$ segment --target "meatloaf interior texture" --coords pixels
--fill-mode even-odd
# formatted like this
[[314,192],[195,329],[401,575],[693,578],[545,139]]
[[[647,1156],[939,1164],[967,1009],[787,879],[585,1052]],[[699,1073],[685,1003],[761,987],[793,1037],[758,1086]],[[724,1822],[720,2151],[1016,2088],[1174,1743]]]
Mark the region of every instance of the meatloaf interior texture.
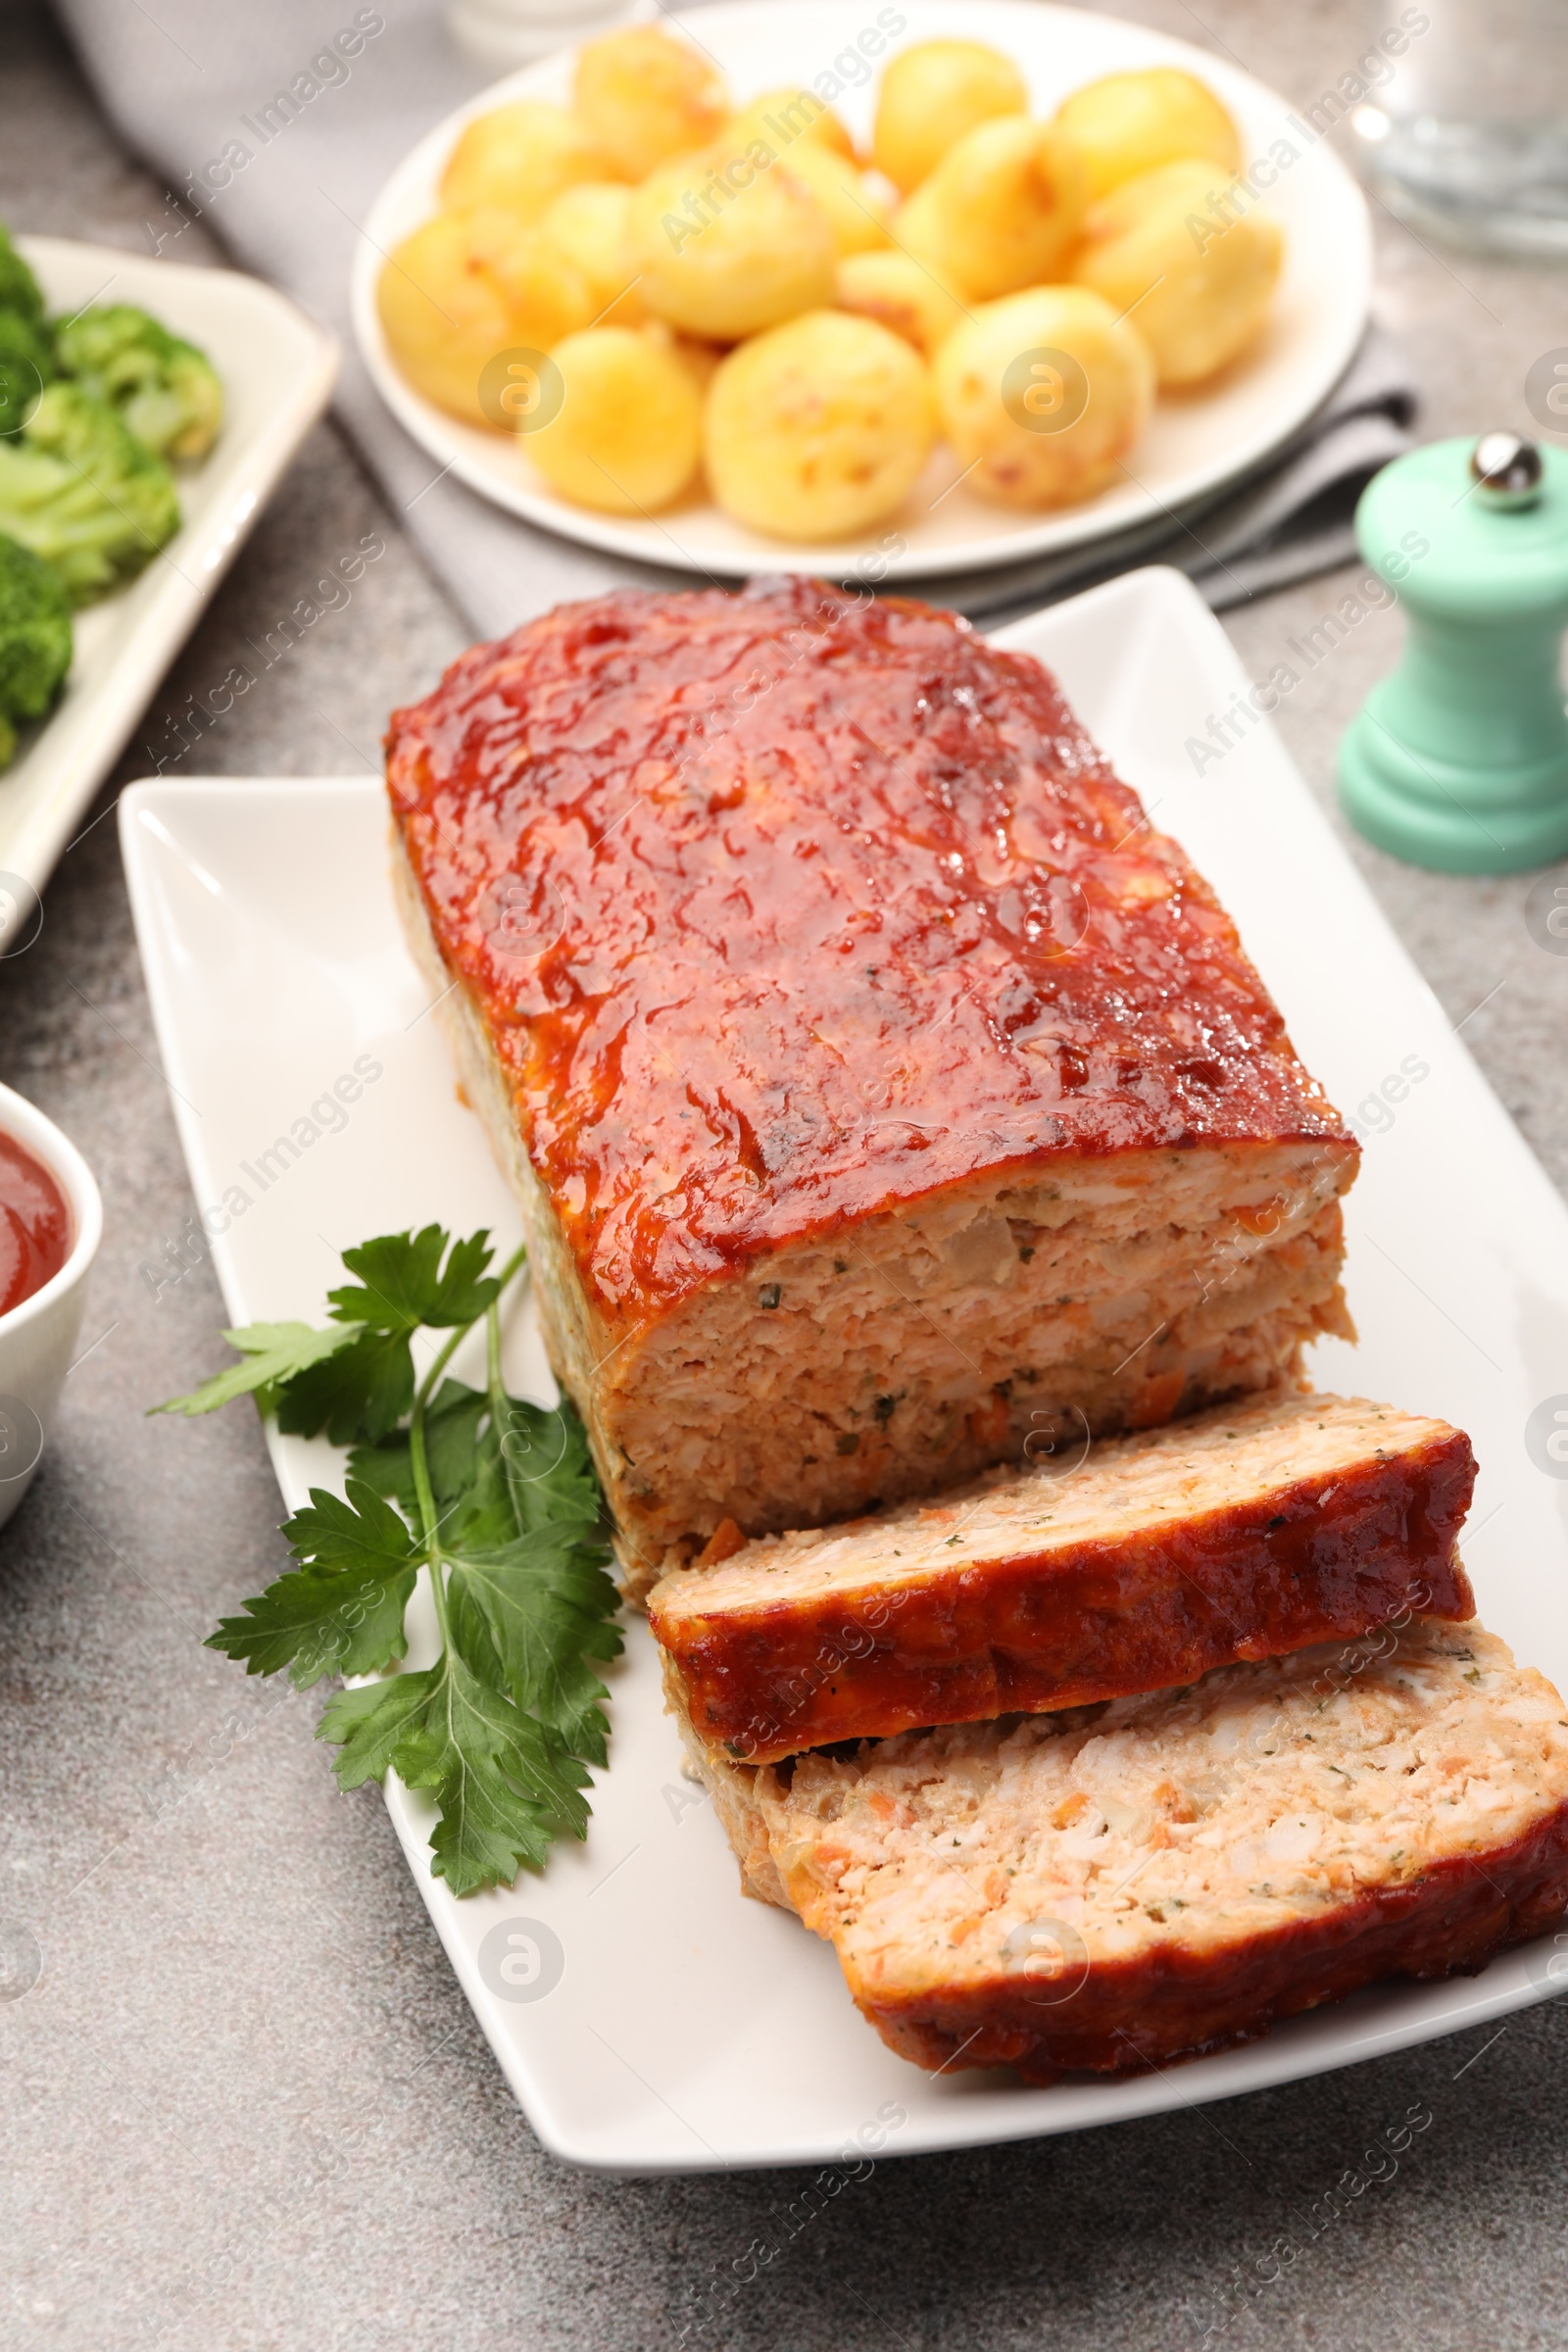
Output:
[[839,1527],[757,1540],[715,1566],[675,1571],[656,1586],[647,1605],[678,1709],[710,1747],[759,1764],[821,1744],[1024,1710],[1046,1711],[1190,1683],[1224,1662],[1281,1655],[1333,1637],[1357,1637],[1406,1611],[1464,1621],[1476,1604],[1455,1547],[1477,1474],[1469,1441],[1449,1425],[1364,1400],[1274,1392],[1137,1437],[1102,1441],[1036,1467],[992,1470],[970,1489]]
[[739,593],[620,594],[563,609],[461,659],[430,698],[393,715],[387,757],[401,903],[466,1086],[521,1200],[552,1362],[585,1419],[634,1593],[732,1521],[747,1535],[822,1522],[969,1478],[1080,1416],[1094,1433],[1147,1427],[1288,1375],[1315,1333],[1344,1332],[1339,1197],[1353,1176],[1356,1145],[1302,1064],[1214,894],[1109,770],[1038,662],[995,650],[950,612],[777,580]]
[[1071,2070],[1135,2071],[1250,2037],[1280,2019],[1390,1975],[1428,1977],[1478,1968],[1500,1947],[1544,1931],[1568,1902],[1568,1718],[1557,1692],[1481,1628],[1417,1619],[1374,1643],[1320,1645],[1288,1658],[1221,1668],[1194,1687],[1059,1715],[940,1729],[761,1768],[718,1764],[695,1747],[754,1891],[793,1909],[835,1946],[857,2004],[896,2051],[934,2070],[1006,2064],[1038,2082]]

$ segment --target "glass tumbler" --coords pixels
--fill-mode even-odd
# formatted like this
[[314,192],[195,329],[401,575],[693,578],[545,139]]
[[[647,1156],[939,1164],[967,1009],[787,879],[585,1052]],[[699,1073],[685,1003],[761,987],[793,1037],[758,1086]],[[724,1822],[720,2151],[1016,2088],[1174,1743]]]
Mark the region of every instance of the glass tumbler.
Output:
[[1373,188],[1412,225],[1477,248],[1568,258],[1568,0],[1421,0],[1421,6],[1396,8],[1390,0],[1370,0],[1364,18],[1369,43],[1355,75],[1366,89],[1351,118]]

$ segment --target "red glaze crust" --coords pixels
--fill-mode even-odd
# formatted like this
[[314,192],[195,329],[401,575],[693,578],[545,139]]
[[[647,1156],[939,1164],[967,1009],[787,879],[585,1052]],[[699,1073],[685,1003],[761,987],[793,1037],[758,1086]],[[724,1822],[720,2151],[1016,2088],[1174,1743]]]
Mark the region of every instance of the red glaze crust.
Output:
[[387,742],[391,807],[443,960],[480,1011],[533,1166],[552,1200],[584,1292],[603,1314],[637,1324],[788,1240],[830,1233],[981,1172],[1076,1155],[1233,1140],[1320,1139],[1332,1159],[1354,1154],[1354,1142],[1299,1061],[1229,918],[1175,843],[1151,829],[1135,795],[1114,778],[1037,662],[994,650],[953,614],[900,600],[863,601],[818,583],[768,581],[741,593],[619,594],[562,609],[460,659],[428,699],[394,714]]
[[1472,1496],[1477,1466],[1467,1438],[1456,1431],[1341,1474],[1326,1503],[1319,1476],[1250,1505],[1197,1512],[1180,1527],[924,1575],[899,1589],[737,1608],[722,1616],[667,1615],[655,1592],[649,1614],[696,1734],[716,1749],[750,1763],[766,1763],[813,1746],[1021,1711],[1036,1713],[1186,1685],[1221,1664],[1290,1654],[1324,1640],[1359,1638],[1408,1609],[1459,1622],[1474,1615],[1474,1596],[1454,1547]]
[[1239,1941],[1200,1957],[1165,1948],[1148,1960],[1095,1966],[1064,1997],[1052,1988],[1049,2007],[1015,1976],[943,1994],[883,1996],[849,1975],[857,2004],[893,2049],[919,2065],[941,2071],[1006,2064],[1037,2085],[1073,2072],[1137,2073],[1256,2038],[1282,2019],[1338,1999],[1391,1975],[1426,1979],[1478,1971],[1502,1948],[1534,1937],[1558,1921],[1568,1903],[1568,1805],[1564,1803],[1504,1848],[1435,1863],[1418,1879],[1338,1904],[1321,1917]]

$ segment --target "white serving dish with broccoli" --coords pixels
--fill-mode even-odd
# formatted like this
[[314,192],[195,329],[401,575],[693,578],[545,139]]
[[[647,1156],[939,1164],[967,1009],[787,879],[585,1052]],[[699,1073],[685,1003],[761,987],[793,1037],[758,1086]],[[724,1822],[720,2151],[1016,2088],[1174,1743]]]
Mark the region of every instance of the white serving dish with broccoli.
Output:
[[23,944],[29,907],[198,614],[331,390],[337,364],[332,340],[274,290],[244,276],[52,239],[7,239],[0,230],[0,955]]
[[93,305],[52,319],[38,279],[0,224],[0,769],[9,766],[16,753],[18,724],[47,716],[70,670],[73,647],[71,608],[96,602],[140,572],[180,527],[179,497],[170,461],[202,462],[222,429],[221,382],[207,356],[134,304]]

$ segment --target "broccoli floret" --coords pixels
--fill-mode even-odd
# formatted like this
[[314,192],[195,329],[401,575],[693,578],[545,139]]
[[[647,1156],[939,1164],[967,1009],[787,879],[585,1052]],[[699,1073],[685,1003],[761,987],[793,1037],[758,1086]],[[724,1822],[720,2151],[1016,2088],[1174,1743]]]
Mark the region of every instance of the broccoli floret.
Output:
[[159,456],[178,462],[204,458],[216,438],[223,410],[220,380],[203,353],[170,332],[146,312],[129,304],[88,309],[56,327],[56,345],[61,368],[86,390],[114,407],[136,437]]
[[58,375],[47,329],[20,313],[0,308],[0,438],[13,438],[27,418],[43,385]]
[[17,542],[0,535],[0,769],[9,764],[16,748],[15,722],[40,717],[48,711],[69,670],[73,652],[73,631],[70,603],[64,589],[49,567]]
[[16,250],[6,229],[0,224],[0,309],[14,312],[35,324],[43,323],[44,306],[41,291],[30,268]]
[[73,382],[46,385],[21,433],[0,443],[0,528],[50,565],[76,606],[96,600],[140,570],[176,531],[180,518],[176,492],[169,468],[133,436],[114,410]]

